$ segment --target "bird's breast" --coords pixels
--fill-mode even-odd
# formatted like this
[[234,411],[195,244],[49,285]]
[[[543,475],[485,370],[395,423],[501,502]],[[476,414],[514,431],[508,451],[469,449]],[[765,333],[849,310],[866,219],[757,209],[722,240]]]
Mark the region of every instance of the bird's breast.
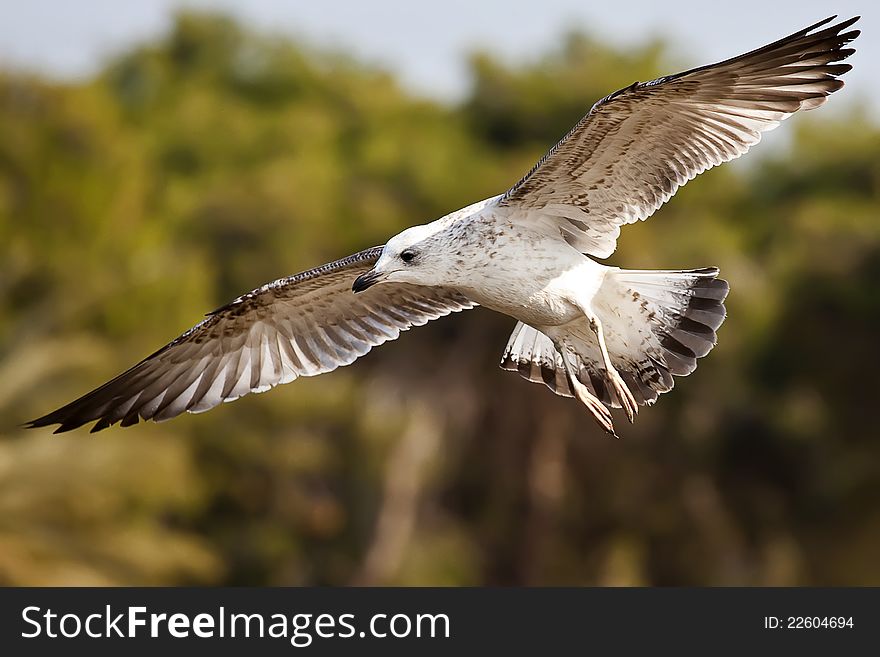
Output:
[[561,325],[582,315],[574,300],[577,294],[591,287],[590,279],[602,280],[599,270],[603,267],[559,240],[520,239],[516,240],[498,240],[488,249],[473,253],[463,261],[458,287],[473,300],[485,307],[513,317],[534,327]]

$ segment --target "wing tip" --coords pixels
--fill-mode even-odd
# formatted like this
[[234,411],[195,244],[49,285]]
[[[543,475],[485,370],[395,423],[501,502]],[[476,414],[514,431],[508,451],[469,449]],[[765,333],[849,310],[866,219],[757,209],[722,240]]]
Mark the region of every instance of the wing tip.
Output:
[[[63,421],[57,417],[58,410],[53,412],[35,419],[23,423],[18,426],[22,429],[36,429],[48,427],[55,424],[63,425]],[[52,433],[59,433],[61,430],[61,426]]]
[[19,427],[26,430],[50,427],[53,425],[58,425],[51,433],[56,434],[65,433],[79,428],[94,420],[98,420],[90,430],[89,433],[95,433],[103,430],[115,424],[115,421],[111,421],[107,416],[85,417],[78,416],[74,414],[63,414],[64,407],[48,414],[32,420],[20,424]]
[[[810,26],[803,29],[796,34],[806,35],[812,33],[819,28],[827,25],[838,18],[840,14],[835,14],[820,21]],[[835,30],[839,32],[858,22],[861,18],[861,14],[848,18],[826,28],[829,30]]]

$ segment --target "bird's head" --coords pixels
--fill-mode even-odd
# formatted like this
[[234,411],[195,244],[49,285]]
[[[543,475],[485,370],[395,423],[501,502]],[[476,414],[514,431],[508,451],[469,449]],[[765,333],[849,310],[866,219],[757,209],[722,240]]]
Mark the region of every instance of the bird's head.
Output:
[[398,234],[387,242],[380,257],[372,269],[356,278],[351,289],[356,293],[361,292],[376,284],[390,282],[403,282],[418,285],[441,285],[444,281],[442,251],[442,243],[438,236],[435,225],[430,224],[421,226],[414,226]]

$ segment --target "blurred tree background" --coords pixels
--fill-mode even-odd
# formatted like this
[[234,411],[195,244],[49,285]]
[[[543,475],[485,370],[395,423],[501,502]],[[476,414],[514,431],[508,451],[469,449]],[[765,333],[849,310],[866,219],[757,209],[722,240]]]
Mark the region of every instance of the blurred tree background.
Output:
[[791,143],[704,174],[647,223],[627,228],[613,263],[642,269],[720,266],[732,289],[718,348],[631,427],[618,413],[622,442],[605,437],[579,405],[496,367],[514,321],[481,309],[432,323],[337,372],[243,399],[205,414],[91,436],[84,430],[61,436],[15,428],[98,385],[197,322],[202,314],[269,280],[378,244],[407,225],[424,222],[507,188],[599,98],[626,84],[675,70],[662,43],[624,52],[585,35],[570,35],[544,59],[515,70],[486,53],[472,57],[473,91],[456,107],[412,97],[387,74],[346,57],[248,31],[222,16],[184,12],[166,37],[122,55],[91,81],[66,84],[0,71],[0,584],[402,584],[713,585],[880,584],[880,427],[874,406],[880,362],[880,129],[841,93],[826,108],[786,123]]

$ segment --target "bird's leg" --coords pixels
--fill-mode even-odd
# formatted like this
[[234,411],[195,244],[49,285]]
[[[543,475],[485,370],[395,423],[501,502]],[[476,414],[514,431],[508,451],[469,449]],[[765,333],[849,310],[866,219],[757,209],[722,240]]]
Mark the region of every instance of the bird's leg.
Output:
[[564,349],[559,349],[560,354],[564,363],[569,384],[576,398],[587,407],[599,425],[608,433],[617,438],[619,438],[615,432],[613,424],[613,419],[609,410],[598,398],[594,396],[584,384],[580,382],[575,371],[566,354]]
[[606,378],[616,395],[630,422],[634,422],[634,417],[638,412],[638,406],[633,395],[611,362],[605,341],[602,325],[598,317],[591,313],[587,315],[591,329],[596,335],[602,356],[606,374]]

